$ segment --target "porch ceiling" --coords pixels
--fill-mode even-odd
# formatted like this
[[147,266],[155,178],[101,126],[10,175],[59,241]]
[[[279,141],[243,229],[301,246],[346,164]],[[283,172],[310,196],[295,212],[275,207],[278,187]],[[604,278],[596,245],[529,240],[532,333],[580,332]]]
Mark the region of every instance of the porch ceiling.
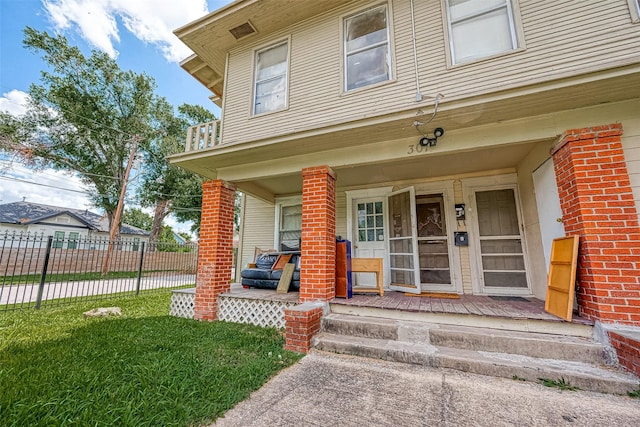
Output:
[[[514,170],[517,166],[539,141],[532,141],[524,143],[515,144],[488,149],[424,156],[372,164],[362,164],[355,166],[332,167],[337,175],[337,185],[342,188],[375,186],[391,182],[421,180],[432,178],[474,173],[492,170]],[[259,197],[265,194],[279,195],[298,194],[302,192],[302,182],[301,173],[270,177],[264,177],[257,180],[250,180],[235,182],[240,189]]]

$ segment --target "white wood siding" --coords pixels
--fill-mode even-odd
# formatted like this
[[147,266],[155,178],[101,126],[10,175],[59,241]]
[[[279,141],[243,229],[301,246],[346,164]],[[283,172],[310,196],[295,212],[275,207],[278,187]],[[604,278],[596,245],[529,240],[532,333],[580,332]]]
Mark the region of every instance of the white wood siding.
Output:
[[638,218],[640,222],[640,117],[636,120],[623,122],[623,129],[624,133],[622,138],[622,142],[625,158],[627,165],[630,181],[639,218]]
[[[223,144],[246,142],[393,112],[431,106],[434,95],[442,93],[445,102],[555,79],[637,62],[640,49],[640,33],[637,24],[632,24],[626,0],[595,0],[571,1],[519,0],[526,49],[484,60],[447,68],[446,57],[447,46],[441,1],[415,0],[416,32],[421,89],[425,102],[415,103],[415,77],[411,33],[409,0],[389,0],[392,19],[392,47],[395,81],[347,94],[342,93],[341,71],[342,63],[341,25],[343,16],[381,2],[355,2],[285,29],[262,39],[257,38],[250,43],[230,52],[225,93]],[[251,118],[253,50],[290,36],[291,42],[289,96],[289,109]]]
[[338,190],[336,196],[336,236],[340,236],[344,239],[347,239],[347,217],[346,198],[346,194],[344,190]]
[[255,248],[265,249],[275,249],[274,240],[275,216],[275,205],[266,203],[247,194],[244,209],[244,220],[242,234],[242,245],[240,253],[241,261],[239,266],[241,270],[249,263],[254,261]]

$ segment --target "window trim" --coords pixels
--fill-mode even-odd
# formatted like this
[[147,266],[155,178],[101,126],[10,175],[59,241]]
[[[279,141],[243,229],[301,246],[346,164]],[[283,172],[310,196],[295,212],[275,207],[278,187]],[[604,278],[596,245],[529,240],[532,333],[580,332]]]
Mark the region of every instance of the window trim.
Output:
[[[280,238],[282,214],[283,207],[287,207],[299,205],[302,205],[302,194],[297,196],[292,196],[277,198],[276,201],[275,211],[274,226],[274,246],[279,252],[281,243]],[[302,228],[301,231],[302,234]]]
[[632,24],[633,23],[639,23],[640,21],[640,0],[627,0],[631,17]]
[[[257,47],[253,49],[252,62],[252,68],[253,72],[251,97],[250,106],[250,117],[258,117],[282,111],[289,110],[289,104],[290,73],[291,59],[291,36]],[[287,63],[285,69],[285,80],[286,84],[285,93],[285,106],[278,109],[256,113],[256,97],[258,81],[257,80],[257,66],[258,62],[257,59],[259,54],[268,50],[278,47],[283,44],[287,44]]]
[[[509,30],[513,47],[512,49],[460,62],[455,61],[454,39],[452,33],[452,24],[449,11],[449,0],[442,0],[442,10],[445,42],[447,46],[446,51],[447,68],[455,68],[489,60],[523,51],[526,47],[524,34],[518,0],[504,0],[506,5],[509,21]],[[502,5],[484,10],[480,13],[463,17],[454,22],[460,22],[506,7]]]
[[[390,2],[381,2],[357,11],[346,14],[340,16],[340,33],[342,54],[341,63],[341,95],[349,94],[363,90],[378,87],[395,81],[396,72],[394,59],[393,16],[392,8]],[[389,72],[389,77],[385,80],[367,85],[351,89],[346,88],[348,84],[347,79],[348,75],[347,64],[347,55],[346,36],[347,32],[346,27],[347,20],[377,8],[384,7],[386,11],[386,16],[387,26],[386,24],[387,38],[386,43],[388,47],[387,54],[387,65]],[[361,48],[356,51],[365,50]],[[382,46],[381,42],[379,45]]]

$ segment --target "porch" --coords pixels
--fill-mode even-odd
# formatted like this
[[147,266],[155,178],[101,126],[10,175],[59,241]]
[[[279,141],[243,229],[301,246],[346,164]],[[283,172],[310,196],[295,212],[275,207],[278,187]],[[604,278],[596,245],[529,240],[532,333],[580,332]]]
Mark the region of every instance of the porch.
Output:
[[[544,333],[558,333],[581,336],[590,336],[593,322],[575,315],[572,322],[567,322],[544,311],[544,301],[531,297],[509,297],[466,295],[459,295],[459,298],[447,298],[423,296],[412,296],[398,291],[386,291],[383,296],[371,294],[354,294],[351,299],[334,298],[328,302],[331,313],[348,314],[381,318],[404,320],[417,320],[443,324],[482,327]],[[295,292],[280,294],[273,290],[243,288],[240,284],[232,283],[230,291],[219,295],[219,320],[242,323],[249,323],[265,327],[285,328],[284,310],[300,304],[299,293]],[[175,316],[193,318],[193,304],[195,300],[195,288],[173,291],[171,314]]]

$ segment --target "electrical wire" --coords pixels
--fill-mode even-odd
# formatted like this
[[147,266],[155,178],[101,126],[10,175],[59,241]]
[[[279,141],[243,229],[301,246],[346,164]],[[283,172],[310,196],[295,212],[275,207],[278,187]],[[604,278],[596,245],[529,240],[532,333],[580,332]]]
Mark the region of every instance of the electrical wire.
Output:
[[43,187],[52,188],[59,190],[91,195],[92,193],[88,191],[85,191],[60,187],[31,181],[24,180],[14,177],[0,176],[0,179],[24,183]]

